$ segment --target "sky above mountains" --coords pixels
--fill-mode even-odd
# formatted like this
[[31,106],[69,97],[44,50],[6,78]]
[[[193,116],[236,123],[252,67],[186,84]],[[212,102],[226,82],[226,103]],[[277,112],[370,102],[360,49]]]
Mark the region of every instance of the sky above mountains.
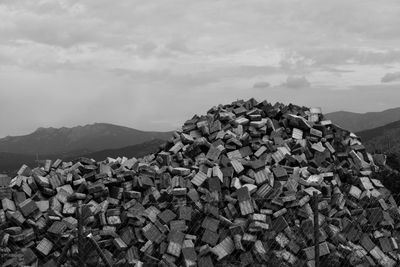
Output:
[[290,1],[246,0],[168,0],[164,1],[54,0],[0,0],[0,7],[0,115],[0,136],[26,134],[40,126],[47,127],[73,126],[96,122],[108,122],[146,130],[172,130],[196,113],[204,114],[211,106],[249,97],[310,106],[321,106],[324,112],[346,110],[358,112],[377,111],[399,106],[400,90],[400,1],[340,0],[331,1],[309,0]]

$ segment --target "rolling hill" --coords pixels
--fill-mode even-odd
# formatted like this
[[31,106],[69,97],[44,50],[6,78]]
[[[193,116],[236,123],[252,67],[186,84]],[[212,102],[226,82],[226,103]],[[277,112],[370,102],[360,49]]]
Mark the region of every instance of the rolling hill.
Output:
[[[116,149],[110,149],[89,153],[84,153],[80,151],[71,152],[66,154],[60,154],[42,155],[38,157],[39,161],[41,165],[43,160],[48,159],[54,160],[59,158],[68,161],[74,160],[80,157],[85,157],[95,159],[96,161],[100,161],[105,159],[109,157],[115,158],[124,156],[128,158],[137,157],[142,157],[149,154],[157,152],[159,146],[165,142],[165,140],[158,139],[154,139],[143,143],[131,146],[124,147]],[[0,152],[0,173],[7,173],[12,175],[24,164],[25,164],[31,167],[35,167],[39,164],[35,155],[20,154],[4,152]]]
[[390,153],[392,152],[396,153],[400,153],[400,120],[393,122],[383,126],[355,133],[361,138],[363,143],[367,148],[371,152],[377,151],[381,151],[386,153]]
[[[124,147],[116,149],[109,149],[91,153],[82,155],[85,157],[93,159],[97,161],[102,161],[108,157],[115,158],[124,156],[128,158],[137,157],[135,158],[143,157],[150,154],[157,152],[160,146],[165,143],[165,140],[158,139],[154,139],[154,140],[131,146]],[[71,160],[77,157],[70,157]]]
[[103,123],[97,123],[88,125],[69,128],[40,128],[30,134],[22,136],[10,136],[0,139],[0,152],[4,152],[13,154],[36,155],[59,155],[61,154],[66,155],[69,153],[73,155],[80,154],[87,154],[108,149],[114,149],[136,145],[153,140],[168,140],[171,136],[172,132],[148,132],[126,127]]
[[363,131],[368,129],[372,129],[378,127],[400,120],[400,107],[386,110],[379,112],[355,113],[353,112],[341,111],[330,113],[325,114],[325,117],[331,120],[336,124],[346,129],[356,132]]

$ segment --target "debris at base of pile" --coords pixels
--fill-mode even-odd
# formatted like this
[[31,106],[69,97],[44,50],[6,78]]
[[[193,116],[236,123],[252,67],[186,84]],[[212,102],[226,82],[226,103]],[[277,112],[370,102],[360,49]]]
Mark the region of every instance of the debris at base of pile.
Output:
[[[86,241],[81,252],[74,241],[66,253],[66,267],[77,259],[79,252],[83,253],[86,264],[93,266],[109,261],[112,266],[148,266],[155,263],[164,266],[237,266],[266,265],[280,262],[280,266],[315,266],[312,197],[315,191],[318,195],[320,261],[332,267],[347,264],[362,266],[396,266],[399,262],[399,208],[390,193],[378,180],[372,179],[371,175],[377,167],[357,136],[324,119],[320,109],[278,104],[272,105],[265,101],[260,103],[252,99],[211,108],[205,116],[195,116],[186,122],[158,152],[140,159],[110,158],[100,163],[83,157],[73,162],[47,161],[44,167],[32,169],[25,165],[19,171],[16,177],[0,185],[0,247],[5,266],[33,265],[54,266],[60,259],[64,248],[77,233],[78,225],[77,208],[81,206],[84,237],[90,235],[92,242]],[[102,249],[103,261],[96,252],[97,244]]]

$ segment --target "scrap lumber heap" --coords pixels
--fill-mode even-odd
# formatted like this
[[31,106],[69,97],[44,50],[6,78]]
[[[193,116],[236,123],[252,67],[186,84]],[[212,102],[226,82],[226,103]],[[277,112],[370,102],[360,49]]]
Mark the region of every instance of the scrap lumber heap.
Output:
[[[317,191],[320,259],[324,266],[396,266],[400,260],[398,230],[400,219],[399,209],[389,190],[371,176],[378,167],[355,135],[324,119],[320,109],[255,101],[251,99],[211,108],[204,116],[195,116],[186,122],[158,152],[139,159],[118,158],[97,162],[83,157],[73,162],[47,161],[45,166],[32,169],[24,165],[8,185],[0,184],[0,249],[6,266],[28,265],[55,266],[68,240],[76,236],[78,222],[75,214],[77,207],[81,207],[84,236],[91,235],[113,266],[146,266],[158,264],[162,266],[314,266],[313,195]],[[86,265],[104,265],[95,249],[87,242],[83,252]],[[63,264],[68,267],[77,260],[78,246],[74,241]]]

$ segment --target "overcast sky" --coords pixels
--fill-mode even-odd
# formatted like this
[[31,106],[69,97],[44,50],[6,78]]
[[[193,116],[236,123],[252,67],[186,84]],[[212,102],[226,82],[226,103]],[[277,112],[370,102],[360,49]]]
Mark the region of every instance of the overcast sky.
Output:
[[322,107],[324,112],[343,110],[359,112],[374,111],[400,106],[400,1],[361,0],[357,1],[341,0],[320,1],[250,0],[145,0],[141,1],[125,0],[74,0],[0,0],[0,136],[26,134],[40,127],[54,127],[83,125],[96,122],[107,122],[147,130],[173,130],[195,114],[203,114],[214,105],[229,103],[236,99],[255,97],[255,99]]

